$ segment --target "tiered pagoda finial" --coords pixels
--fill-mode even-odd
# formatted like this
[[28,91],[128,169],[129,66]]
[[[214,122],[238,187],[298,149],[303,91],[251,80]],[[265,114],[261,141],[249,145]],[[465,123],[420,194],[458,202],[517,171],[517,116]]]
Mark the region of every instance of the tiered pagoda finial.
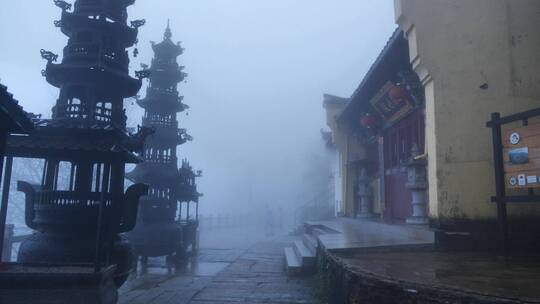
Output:
[[[28,263],[90,263],[96,261],[97,265],[106,263],[117,264],[116,282],[119,286],[124,282],[131,267],[129,243],[117,234],[130,231],[135,225],[139,197],[146,193],[147,187],[141,184],[133,185],[124,192],[125,164],[138,162],[142,159],[136,154],[142,145],[141,134],[134,136],[127,134],[125,126],[126,121],[123,100],[136,94],[142,85],[141,79],[148,73],[138,73],[139,79],[129,76],[129,58],[126,48],[134,45],[137,40],[138,28],[144,24],[144,20],[133,21],[128,25],[127,7],[133,4],[136,0],[76,0],[73,5],[61,0],[54,0],[55,4],[62,10],[60,21],[54,22],[69,39],[64,49],[61,63],[56,63],[58,56],[42,49],[42,57],[47,60],[46,70],[42,72],[49,83],[61,90],[52,112],[52,120],[42,120],[30,136],[11,136],[8,141],[8,152],[13,156],[45,159],[44,172],[40,186],[19,181],[19,190],[26,193],[26,224],[38,232],[21,244],[18,261]],[[95,248],[96,235],[103,235],[99,247]],[[98,218],[102,219],[102,227],[98,223]]]
[[[194,176],[184,173],[187,169],[192,173],[191,167],[186,167],[187,163],[183,163],[182,168],[178,169],[177,146],[193,139],[187,134],[185,129],[180,129],[176,114],[188,108],[182,101],[183,97],[178,94],[177,85],[184,80],[187,74],[183,72],[184,67],[177,64],[177,58],[183,51],[179,44],[175,44],[170,40],[172,32],[168,21],[163,41],[157,44],[152,43],[155,55],[152,61],[150,69],[150,83],[147,89],[146,98],[138,101],[139,105],[146,110],[141,125],[155,129],[155,133],[149,137],[145,147],[144,154],[145,162],[138,165],[128,176],[132,181],[144,183],[150,185],[149,195],[142,200],[137,226],[130,234],[130,238],[133,242],[138,255],[143,257],[154,256],[171,256],[175,254],[180,257],[188,244],[186,241],[189,229],[196,229],[196,218],[186,221],[181,221],[182,204],[197,202],[199,195],[196,188]],[[154,235],[161,235],[157,239]]]
[[173,38],[172,37],[172,32],[170,28],[170,20],[168,20],[167,23],[167,27],[164,34],[164,40],[169,39]]

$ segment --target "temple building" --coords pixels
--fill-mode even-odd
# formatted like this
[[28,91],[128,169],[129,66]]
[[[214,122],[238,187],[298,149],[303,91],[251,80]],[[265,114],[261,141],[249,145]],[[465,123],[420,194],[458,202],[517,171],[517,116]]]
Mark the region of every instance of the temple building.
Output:
[[150,83],[146,91],[146,97],[138,101],[138,105],[145,109],[142,126],[154,129],[155,133],[148,138],[144,150],[144,163],[138,164],[134,170],[127,175],[130,180],[150,185],[149,194],[142,199],[136,227],[129,235],[135,246],[136,255],[142,257],[145,264],[147,257],[167,256],[181,259],[190,247],[193,252],[197,249],[196,238],[198,226],[198,208],[199,194],[196,187],[195,179],[200,173],[194,173],[187,160],[182,160],[182,167],[178,169],[177,147],[193,139],[185,130],[180,128],[176,115],[189,107],[182,103],[183,97],[178,94],[177,85],[184,80],[187,74],[183,72],[184,67],[178,64],[177,57],[183,53],[183,49],[179,43],[173,43],[171,30],[168,24],[162,43],[151,43],[155,56],[152,61],[150,69]]
[[95,263],[96,271],[115,264],[115,282],[118,287],[124,282],[131,270],[131,247],[128,240],[120,234],[129,231],[135,226],[139,197],[146,193],[147,185],[136,184],[124,190],[125,163],[136,163],[143,160],[137,155],[143,146],[145,131],[133,135],[126,132],[126,117],[123,107],[124,99],[136,95],[147,72],[137,72],[138,79],[129,75],[129,56],[126,50],[137,42],[138,27],[144,24],[143,20],[131,21],[131,26],[127,24],[127,7],[133,4],[135,0],[111,1],[76,0],[73,6],[64,1],[56,0],[55,4],[61,9],[61,19],[54,24],[69,38],[60,63],[56,63],[58,55],[41,49],[41,56],[48,61],[46,68],[42,73],[48,82],[59,89],[59,96],[52,110],[52,119],[42,119],[37,122],[35,130],[28,136],[10,136],[8,140],[7,157],[44,159],[44,167],[41,183],[36,185],[23,181],[18,181],[18,189],[26,195],[25,216],[26,225],[36,232],[21,243],[18,255],[18,262],[28,264],[70,264]]
[[[399,167],[410,159],[412,147],[423,148],[423,107],[419,81],[413,72],[408,60],[408,45],[401,30],[396,30],[361,84],[350,98],[342,98],[326,94],[323,103],[326,110],[329,127],[334,131],[334,142],[341,152],[340,156],[342,204],[337,206],[339,214],[361,217],[371,217],[377,214],[390,221],[405,221],[412,216],[411,193],[406,187],[407,181],[407,172]],[[415,87],[414,96],[409,89]]]
[[[426,0],[396,0],[396,21],[399,26],[354,92],[347,99],[326,94],[323,102],[327,115],[327,123],[332,132],[333,141],[339,152],[339,181],[342,203],[336,205],[336,213],[343,216],[362,218],[379,218],[389,223],[427,224],[435,231],[436,244],[444,247],[493,248],[500,237],[497,220],[497,209],[491,198],[495,193],[495,185],[491,130],[485,126],[492,112],[508,115],[538,107],[540,98],[539,63],[535,56],[540,50],[540,38],[536,35],[540,5],[537,1],[522,1],[486,0],[455,3]],[[516,250],[536,245],[540,231],[536,224],[540,215],[540,205],[533,203],[508,205],[510,239]]]

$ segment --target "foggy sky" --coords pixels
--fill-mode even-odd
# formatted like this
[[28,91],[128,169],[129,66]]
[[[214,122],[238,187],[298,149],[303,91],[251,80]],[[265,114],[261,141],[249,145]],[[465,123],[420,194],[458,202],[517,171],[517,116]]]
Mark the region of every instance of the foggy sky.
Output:
[[[199,187],[204,196],[201,201],[201,210],[207,214],[238,210],[248,203],[250,192],[253,201],[266,204],[293,204],[309,199],[310,189],[304,191],[311,158],[324,155],[324,146],[319,131],[325,125],[322,104],[322,93],[350,96],[396,27],[393,18],[393,0],[138,0],[130,10],[130,20],[145,18],[147,23],[139,33],[139,58],[132,58],[131,69],[140,69],[140,63],[149,63],[153,55],[148,41],[161,41],[166,22],[170,18],[174,41],[181,41],[186,51],[179,59],[189,75],[186,83],[180,85],[179,90],[185,97],[184,102],[190,105],[189,115],[179,114],[180,123],[196,140],[179,147],[179,158],[188,157],[194,167],[204,171],[204,178],[199,181]],[[50,109],[58,95],[58,90],[48,84],[39,73],[46,65],[38,53],[41,48],[61,54],[67,38],[52,23],[60,18],[60,10],[49,0],[16,1],[0,0],[0,79],[18,99],[25,110],[50,116]],[[141,116],[141,110],[131,112]],[[130,120],[141,121],[138,116]]]

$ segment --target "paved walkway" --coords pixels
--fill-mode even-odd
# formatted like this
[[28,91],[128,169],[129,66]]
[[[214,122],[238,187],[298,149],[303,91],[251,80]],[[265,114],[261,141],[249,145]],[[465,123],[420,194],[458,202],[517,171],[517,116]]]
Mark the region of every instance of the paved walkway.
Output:
[[319,230],[318,238],[322,246],[327,250],[332,252],[369,250],[375,248],[392,248],[396,247],[433,245],[434,241],[434,233],[428,229],[405,225],[390,225],[370,220],[362,220],[346,218],[338,218],[328,221],[312,221],[306,223],[309,228]]
[[202,249],[198,259],[184,269],[177,270],[158,267],[165,261],[150,261],[148,272],[130,280],[120,291],[120,304],[179,304],[183,303],[198,304],[219,304],[224,303],[251,304],[266,303],[270,304],[299,303],[318,303],[313,296],[313,278],[288,278],[284,272],[282,250],[284,246],[289,245],[292,239],[288,238],[279,239],[259,242],[246,250],[232,249]]

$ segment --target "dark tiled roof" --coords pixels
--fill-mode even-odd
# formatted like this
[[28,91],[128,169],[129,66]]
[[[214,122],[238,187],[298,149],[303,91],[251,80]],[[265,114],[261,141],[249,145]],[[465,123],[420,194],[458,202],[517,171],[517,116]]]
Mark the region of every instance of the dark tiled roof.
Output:
[[141,163],[132,171],[126,174],[126,178],[134,182],[142,183],[174,189],[177,195],[175,199],[179,201],[188,202],[198,202],[199,198],[201,194],[197,192],[197,187],[194,185],[188,185],[187,181],[191,178],[199,176],[194,173],[191,167],[182,166],[180,169],[176,169],[176,163],[156,164],[158,163]]
[[408,43],[402,30],[397,28],[394,32],[381,52],[378,56],[349,100],[345,108],[339,116],[338,120],[343,120],[345,116],[347,116],[355,104],[361,102],[365,102],[374,94],[379,90],[381,86],[388,81],[391,75],[388,75],[390,70],[403,68],[399,65],[410,65],[408,54]]
[[8,123],[7,126],[8,130],[7,131],[11,133],[26,133],[32,130],[34,126],[27,114],[13,97],[13,95],[8,92],[7,87],[0,84],[0,115],[1,119],[7,119]]
[[126,174],[126,176],[129,180],[146,183],[153,184],[157,180],[167,183],[171,183],[175,184],[179,180],[181,180],[181,177],[176,167],[176,163],[169,163],[161,164],[144,162],[137,165],[137,167],[132,171]]
[[36,130],[27,136],[17,136],[13,135],[8,138],[8,155],[23,157],[36,157],[57,156],[62,159],[71,159],[82,158],[89,155],[99,160],[116,159],[120,159],[128,162],[137,163],[141,161],[139,157],[129,149],[131,138],[122,132],[111,126],[104,126],[92,125],[94,128],[84,128],[80,125],[72,126],[60,125],[60,122],[47,120],[44,120],[37,124]]

